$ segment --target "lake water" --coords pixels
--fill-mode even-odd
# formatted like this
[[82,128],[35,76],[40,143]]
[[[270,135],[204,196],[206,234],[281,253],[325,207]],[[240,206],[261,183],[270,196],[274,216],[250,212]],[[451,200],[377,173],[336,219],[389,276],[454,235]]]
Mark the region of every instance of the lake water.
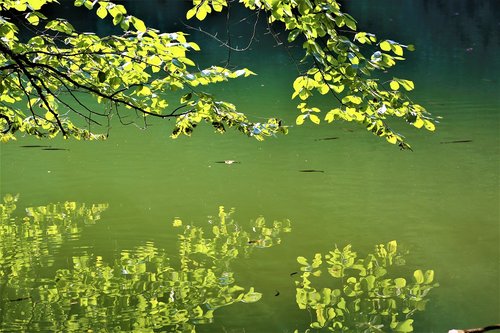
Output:
[[[169,256],[174,267],[181,258],[179,236],[187,228],[206,231],[200,242],[208,245],[222,205],[237,223],[234,235],[246,229],[237,242],[238,257],[218,261],[213,266],[234,277],[234,283],[247,289],[254,287],[263,297],[229,304],[216,310],[212,324],[193,320],[197,332],[304,332],[314,314],[299,309],[296,303],[297,257],[321,253],[350,244],[362,257],[373,251],[375,245],[395,240],[404,251],[406,264],[395,271],[410,281],[415,270],[433,269],[439,286],[429,291],[427,309],[414,314],[414,332],[445,332],[450,329],[482,327],[500,322],[500,200],[499,189],[500,35],[499,4],[495,1],[374,1],[351,1],[347,7],[365,30],[406,43],[416,44],[417,49],[396,70],[396,76],[414,79],[417,90],[411,95],[434,115],[443,117],[434,134],[409,128],[403,129],[414,151],[402,151],[349,123],[291,126],[289,134],[259,142],[230,131],[224,135],[213,134],[211,128],[198,128],[191,138],[169,139],[172,123],[155,121],[146,131],[114,124],[108,140],[101,142],[47,141],[25,138],[0,146],[0,197],[19,194],[15,212],[3,216],[0,243],[0,264],[5,266],[0,277],[0,332],[38,332],[55,331],[50,321],[78,322],[79,316],[103,323],[100,329],[111,331],[125,315],[116,311],[117,322],[107,328],[104,315],[82,314],[73,295],[73,301],[52,312],[37,307],[48,299],[33,294],[45,285],[58,287],[55,270],[71,269],[79,256],[99,256],[111,266],[116,259],[135,255],[151,266],[143,254],[150,250],[160,257]],[[250,51],[231,55],[235,65],[247,66],[259,75],[217,87],[213,92],[255,118],[275,115],[293,125],[297,113],[290,89],[295,73],[285,50],[273,46],[269,35],[261,35]],[[208,50],[203,62],[224,61],[225,51],[196,32],[192,37]],[[278,225],[270,235],[255,225],[261,215],[271,227],[273,221],[290,222],[290,232]],[[147,9],[133,3],[129,7],[153,26],[162,25]],[[29,225],[20,227],[24,215],[41,226],[38,235],[26,235]],[[26,208],[74,201],[36,214]],[[150,1],[150,9],[166,8],[167,2]],[[113,303],[108,308],[128,309],[126,305]],[[16,270],[10,266],[14,260],[24,269]],[[173,227],[174,219],[181,219],[183,226]],[[221,293],[220,286],[206,293]],[[217,163],[226,160],[239,161],[233,164]],[[135,276],[122,267],[124,276]],[[141,293],[147,296],[148,288],[142,286]],[[317,139],[339,137],[333,141]],[[323,172],[299,172],[310,169]],[[65,298],[61,294],[51,302]],[[85,323],[74,331],[83,331]],[[241,45],[247,43],[243,34]]]

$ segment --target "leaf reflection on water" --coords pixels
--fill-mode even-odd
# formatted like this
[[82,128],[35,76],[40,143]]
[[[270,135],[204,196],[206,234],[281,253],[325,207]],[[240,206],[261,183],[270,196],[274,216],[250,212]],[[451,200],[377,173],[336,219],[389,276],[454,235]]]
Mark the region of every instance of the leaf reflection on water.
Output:
[[[178,265],[172,265],[166,251],[149,242],[132,250],[122,250],[120,257],[110,264],[103,261],[102,257],[91,254],[72,258],[72,267],[53,269],[51,275],[45,269],[52,266],[54,254],[64,241],[78,236],[81,230],[81,220],[84,224],[95,223],[107,205],[87,206],[71,202],[27,209],[27,217],[14,218],[17,196],[6,195],[0,207],[1,218],[0,233],[2,241],[0,245],[0,332],[21,332],[61,331],[68,332],[153,332],[159,330],[171,332],[195,332],[196,325],[213,322],[214,310],[238,302],[250,303],[258,301],[262,295],[252,288],[246,289],[237,285],[230,267],[231,262],[242,255],[249,255],[255,247],[267,247],[280,243],[280,234],[291,230],[289,221],[276,221],[269,227],[261,216],[254,221],[253,232],[244,231],[231,217],[233,211],[227,212],[220,206],[218,218],[212,218],[211,230],[191,225],[183,227],[179,234]],[[40,278],[41,271],[52,278]],[[248,243],[252,238],[258,241],[255,245]]]
[[[375,247],[375,251],[360,259],[355,251],[351,251],[351,245],[347,245],[343,249],[335,248],[325,255],[317,253],[310,263],[307,258],[300,256],[296,260],[301,266],[302,273],[296,282],[296,302],[300,309],[308,309],[315,318],[310,324],[310,328],[321,330],[326,329],[333,332],[413,332],[413,315],[418,311],[423,311],[428,301],[428,292],[439,285],[434,282],[434,270],[428,270],[424,272],[419,269],[414,271],[412,278],[394,277],[391,273],[396,270],[394,266],[401,266],[406,263],[398,249],[397,241],[392,241],[386,244],[380,244]],[[315,279],[326,283],[327,287],[318,289],[313,285],[318,283]],[[326,268],[328,276],[322,280],[320,277]]]

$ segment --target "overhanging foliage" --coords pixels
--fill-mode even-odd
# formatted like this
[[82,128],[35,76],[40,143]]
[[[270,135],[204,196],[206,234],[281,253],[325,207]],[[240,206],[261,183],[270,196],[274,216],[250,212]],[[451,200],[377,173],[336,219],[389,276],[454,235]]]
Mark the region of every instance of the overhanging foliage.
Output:
[[[17,132],[43,137],[53,137],[59,134],[80,139],[104,139],[107,134],[94,134],[94,127],[109,126],[110,119],[116,115],[125,125],[133,114],[140,117],[175,118],[175,125],[170,136],[189,135],[199,123],[208,122],[220,133],[231,127],[260,140],[279,132],[286,133],[288,128],[274,117],[264,122],[252,122],[231,103],[217,100],[214,96],[201,89],[210,84],[255,74],[247,68],[236,70],[215,66],[200,70],[189,57],[189,52],[200,50],[196,43],[188,41],[184,32],[163,33],[147,27],[141,19],[128,14],[124,6],[107,1],[76,0],[73,5],[87,8],[103,20],[109,20],[124,31],[121,35],[99,36],[94,33],[78,33],[66,19],[49,20],[41,11],[42,7],[53,0],[5,0],[0,7],[0,124],[0,140],[5,141],[14,139]],[[425,108],[410,99],[405,92],[415,89],[412,81],[400,78],[380,79],[372,73],[385,71],[403,58],[404,52],[413,49],[413,45],[404,45],[391,40],[378,40],[374,34],[358,31],[355,19],[340,10],[340,5],[334,0],[239,0],[249,10],[266,14],[269,24],[282,24],[288,33],[288,43],[303,43],[304,57],[301,61],[308,69],[299,73],[293,84],[292,98],[300,99],[296,124],[301,125],[307,120],[319,125],[322,119],[329,123],[341,120],[359,123],[369,131],[402,148],[410,148],[403,136],[389,126],[389,118],[401,119],[408,124],[433,131],[435,126]],[[202,20],[210,13],[229,10],[227,0],[193,0],[193,7],[186,14],[186,18]],[[331,96],[331,103],[323,110],[310,99],[314,94]],[[90,96],[101,105],[97,109],[83,95]],[[19,37],[29,31],[34,35],[25,42]],[[181,90],[181,98],[170,93]]]

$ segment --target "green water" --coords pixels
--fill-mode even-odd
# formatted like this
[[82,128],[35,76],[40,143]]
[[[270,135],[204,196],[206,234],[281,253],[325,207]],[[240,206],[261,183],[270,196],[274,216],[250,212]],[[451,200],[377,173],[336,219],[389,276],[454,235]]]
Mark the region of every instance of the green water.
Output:
[[[206,128],[198,129],[191,138],[168,139],[171,124],[157,121],[146,131],[114,125],[106,142],[42,141],[26,138],[1,146],[0,195],[20,194],[14,216],[25,216],[24,208],[68,201],[106,205],[95,223],[82,222],[59,242],[50,239],[42,248],[52,253],[36,276],[51,276],[56,269],[70,267],[73,255],[96,254],[110,263],[123,252],[152,243],[175,261],[178,257],[178,229],[171,227],[174,218],[208,230],[221,205],[235,210],[233,217],[244,229],[252,231],[252,221],[263,215],[268,223],[290,219],[292,232],[279,235],[281,243],[268,248],[255,247],[250,255],[230,262],[237,284],[247,289],[252,286],[264,295],[257,303],[239,303],[217,309],[213,324],[197,325],[198,332],[292,332],[296,329],[304,330],[310,322],[308,312],[297,309],[293,272],[298,270],[297,256],[312,257],[315,253],[350,244],[361,253],[371,252],[375,244],[396,240],[408,252],[402,274],[410,277],[415,269],[433,269],[440,286],[430,292],[426,311],[415,314],[414,332],[444,332],[452,328],[483,327],[500,321],[499,138],[500,84],[497,77],[500,72],[500,20],[492,13],[499,8],[495,1],[485,1],[471,6],[469,2],[385,1],[375,4],[368,1],[352,1],[347,6],[367,30],[391,37],[404,43],[414,43],[418,48],[397,71],[397,76],[412,78],[418,87],[413,97],[442,119],[435,133],[403,129],[415,152],[401,151],[359,128],[346,123],[316,127],[312,124],[291,128],[289,135],[258,142],[231,132],[221,136]],[[217,95],[236,104],[240,110],[255,117],[278,115],[292,125],[296,114],[295,104],[289,98],[294,75],[285,51],[272,45],[264,34],[248,53],[232,55],[236,64],[245,64],[260,75],[216,88]],[[2,313],[21,302],[11,302],[14,296],[0,292]],[[68,150],[49,150],[22,147],[28,145],[47,145]],[[224,59],[224,54],[209,48],[209,59]],[[28,307],[17,315],[19,322],[26,320]],[[229,165],[215,162],[235,159],[241,163]],[[325,172],[303,173],[302,169],[314,169]],[[339,137],[335,140],[316,141],[326,137]],[[441,143],[466,139],[463,143]]]

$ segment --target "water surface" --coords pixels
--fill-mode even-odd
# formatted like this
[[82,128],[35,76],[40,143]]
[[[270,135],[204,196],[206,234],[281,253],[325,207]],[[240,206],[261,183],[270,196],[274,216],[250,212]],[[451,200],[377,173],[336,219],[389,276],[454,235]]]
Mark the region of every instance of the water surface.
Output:
[[[177,251],[177,234],[170,225],[177,216],[185,223],[210,228],[207,216],[217,216],[219,206],[235,207],[234,218],[244,227],[251,228],[251,221],[262,215],[268,221],[289,219],[293,231],[281,237],[281,244],[268,248],[256,248],[250,257],[238,259],[232,266],[239,285],[257,290],[264,295],[258,302],[250,304],[238,303],[219,309],[213,324],[199,326],[199,332],[292,332],[297,328],[304,330],[309,322],[309,313],[297,310],[292,272],[298,270],[297,256],[312,257],[315,253],[350,244],[361,253],[369,253],[375,244],[396,240],[408,252],[406,275],[417,269],[434,269],[440,287],[431,291],[427,311],[416,314],[414,326],[416,332],[443,332],[453,328],[483,327],[500,321],[499,147],[500,73],[500,20],[492,13],[499,8],[495,1],[469,2],[387,1],[382,2],[352,1],[347,6],[365,29],[403,42],[416,44],[417,49],[396,72],[395,76],[412,78],[418,87],[413,97],[442,119],[435,134],[408,128],[403,130],[415,151],[401,151],[352,124],[292,126],[289,135],[258,142],[231,132],[221,136],[206,128],[198,129],[191,138],[168,139],[171,124],[157,121],[146,131],[114,125],[106,142],[42,141],[26,138],[1,146],[0,195],[20,193],[16,215],[23,216],[24,208],[68,201],[81,203],[106,205],[98,223],[83,228],[80,235],[55,252],[52,259],[56,267],[66,267],[74,255],[94,253],[111,262],[124,251],[151,242],[175,259]],[[232,56],[235,64],[248,66],[260,75],[230,84],[224,84],[214,90],[222,98],[234,102],[240,110],[255,117],[279,116],[292,125],[296,114],[295,101],[289,101],[294,74],[286,52],[272,44],[268,35],[262,35],[249,52]],[[225,60],[225,52],[215,47],[208,49],[210,59]],[[48,150],[27,145],[48,145],[66,150]],[[233,159],[240,162],[231,165],[215,162]],[[154,24],[161,24],[151,15],[146,17]],[[212,42],[205,39],[199,42],[206,47]],[[324,172],[298,172],[301,170],[319,170]],[[329,137],[339,137],[334,140],[316,140]],[[199,33],[192,38],[204,38]]]

